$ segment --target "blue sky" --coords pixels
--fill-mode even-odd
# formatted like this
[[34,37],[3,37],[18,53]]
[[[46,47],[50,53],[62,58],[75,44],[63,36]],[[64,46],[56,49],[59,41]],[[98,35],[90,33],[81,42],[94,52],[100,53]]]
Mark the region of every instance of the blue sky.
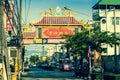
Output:
[[[31,2],[29,12],[27,16],[28,16],[27,20],[27,24],[28,23],[35,20],[40,20],[41,18],[40,12],[42,12],[49,9],[50,8],[56,8],[58,5],[60,8],[67,7],[71,8],[71,10],[73,10],[77,12],[76,19],[80,20],[84,19],[85,20],[91,19],[92,13],[92,6],[96,4],[99,0],[31,0]],[[24,21],[26,21],[25,18],[25,0],[23,0],[23,7],[22,5],[23,9],[22,10],[23,14],[22,16]],[[29,0],[26,0],[26,13],[28,9]],[[85,14],[89,16],[90,17],[88,17],[82,14]]]

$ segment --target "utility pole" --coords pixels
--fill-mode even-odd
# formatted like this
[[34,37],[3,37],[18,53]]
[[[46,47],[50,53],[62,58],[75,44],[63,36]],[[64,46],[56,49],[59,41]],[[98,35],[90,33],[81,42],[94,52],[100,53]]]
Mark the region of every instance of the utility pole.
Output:
[[[115,42],[114,49],[114,55],[115,67],[115,72],[117,75],[118,71],[118,66],[117,53],[117,47]],[[114,5],[113,11],[114,23],[114,34],[116,38],[116,15],[115,11],[115,7]]]
[[[92,68],[92,62],[91,64],[92,60],[91,53],[92,55],[91,50],[91,45],[88,45],[88,53],[89,57],[88,55],[89,61],[89,70],[88,79],[91,80]],[[90,21],[89,19],[88,24],[91,25],[93,24],[93,21],[91,20]],[[90,33],[91,35],[90,30],[90,26],[89,27],[89,35],[88,33],[89,37],[89,41],[91,36]]]
[[[4,28],[4,24],[3,17],[4,14],[3,9],[3,0],[0,0],[0,31],[1,29],[0,34],[1,34],[0,37],[0,55],[1,53],[3,57],[4,54],[3,49],[4,49],[3,38],[3,34],[4,30],[3,32]],[[2,58],[3,62],[2,60],[3,68],[3,74],[2,72],[3,76],[3,80],[6,79],[7,80],[7,76],[6,69],[4,64],[4,60]]]
[[3,62],[3,80],[11,80],[11,75],[10,70],[9,61],[7,49],[7,44],[6,37],[6,33],[5,28],[6,30],[5,25],[5,19],[4,21],[5,15],[5,11],[4,13],[5,6],[4,8],[5,4],[4,6],[4,0],[0,0],[0,31],[1,29],[0,34],[0,55],[1,53],[3,57],[2,61],[3,59],[2,64]]
[[18,61],[16,63],[17,66],[15,66],[19,69],[15,71],[18,72],[18,79],[20,80],[21,78],[22,64],[21,55],[22,57],[22,33],[21,29],[22,17],[22,0],[20,0],[19,7],[20,7],[19,10],[19,14],[18,12],[19,18],[18,22],[19,20],[18,24],[19,22],[18,27],[18,31],[17,35],[18,39],[18,44],[17,49],[18,47],[18,53],[16,61],[17,59]]

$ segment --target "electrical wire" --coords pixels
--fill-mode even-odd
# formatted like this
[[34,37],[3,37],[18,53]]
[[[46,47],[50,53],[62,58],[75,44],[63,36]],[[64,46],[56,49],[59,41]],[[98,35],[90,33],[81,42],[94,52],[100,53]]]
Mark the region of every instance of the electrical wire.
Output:
[[25,2],[25,25],[27,21],[27,17],[26,14],[27,16],[26,11],[26,0],[24,0]]
[[27,18],[28,18],[31,5],[31,0],[29,0],[28,6],[28,10],[27,8],[27,4],[26,6],[27,1],[25,0],[25,24],[27,24]]
[[72,11],[82,15],[86,16],[90,18],[90,16],[88,14],[84,13],[74,10],[70,9],[72,8],[64,7],[65,10]]
[[[27,13],[27,17],[25,18],[28,18],[29,13],[31,6],[31,0],[29,0],[29,4]],[[27,22],[27,21],[26,20],[26,22]]]
[[[19,8],[18,5],[19,7],[18,2],[17,0],[13,0],[15,1],[15,9],[16,7],[15,12],[16,19],[18,19],[17,21],[19,22],[19,16],[20,16],[19,12]],[[25,24],[25,22],[22,17],[22,20]]]
[[16,21],[14,23],[18,31],[18,26],[16,25],[19,25],[19,14],[18,1],[16,0],[14,0],[14,8],[15,6],[14,11],[14,17],[15,15],[14,19]]

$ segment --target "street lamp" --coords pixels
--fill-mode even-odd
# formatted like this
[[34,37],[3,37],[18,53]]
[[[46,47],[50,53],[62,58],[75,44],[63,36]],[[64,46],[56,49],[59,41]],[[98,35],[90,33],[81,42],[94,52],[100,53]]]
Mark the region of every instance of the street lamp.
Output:
[[[89,59],[89,75],[88,76],[89,80],[91,80],[92,67],[90,66],[92,66],[91,61],[92,63],[91,58],[92,60],[91,56],[92,52],[91,54],[91,47],[92,46],[88,45],[88,49],[89,47],[88,51],[89,57],[88,55]],[[90,19],[88,22],[89,25],[92,25],[93,23],[92,19],[91,21]],[[89,29],[89,35],[88,33],[89,37],[89,41],[90,39],[90,26]]]

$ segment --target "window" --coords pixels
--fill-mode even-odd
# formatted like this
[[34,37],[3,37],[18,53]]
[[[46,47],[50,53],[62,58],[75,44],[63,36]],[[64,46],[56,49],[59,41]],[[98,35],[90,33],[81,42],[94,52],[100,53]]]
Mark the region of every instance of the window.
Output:
[[2,54],[0,52],[0,63],[2,63]]
[[103,48],[103,52],[106,53],[107,53],[107,48]]
[[75,33],[78,33],[78,28],[75,28]]
[[[116,17],[116,25],[119,25],[120,17]],[[111,22],[113,26],[114,24],[114,17],[111,17]]]
[[41,38],[42,36],[42,29],[40,28],[38,28],[38,38]]
[[116,17],[116,25],[119,25],[119,22],[120,18],[118,17]]
[[111,17],[111,22],[113,26],[114,24],[114,17]]

